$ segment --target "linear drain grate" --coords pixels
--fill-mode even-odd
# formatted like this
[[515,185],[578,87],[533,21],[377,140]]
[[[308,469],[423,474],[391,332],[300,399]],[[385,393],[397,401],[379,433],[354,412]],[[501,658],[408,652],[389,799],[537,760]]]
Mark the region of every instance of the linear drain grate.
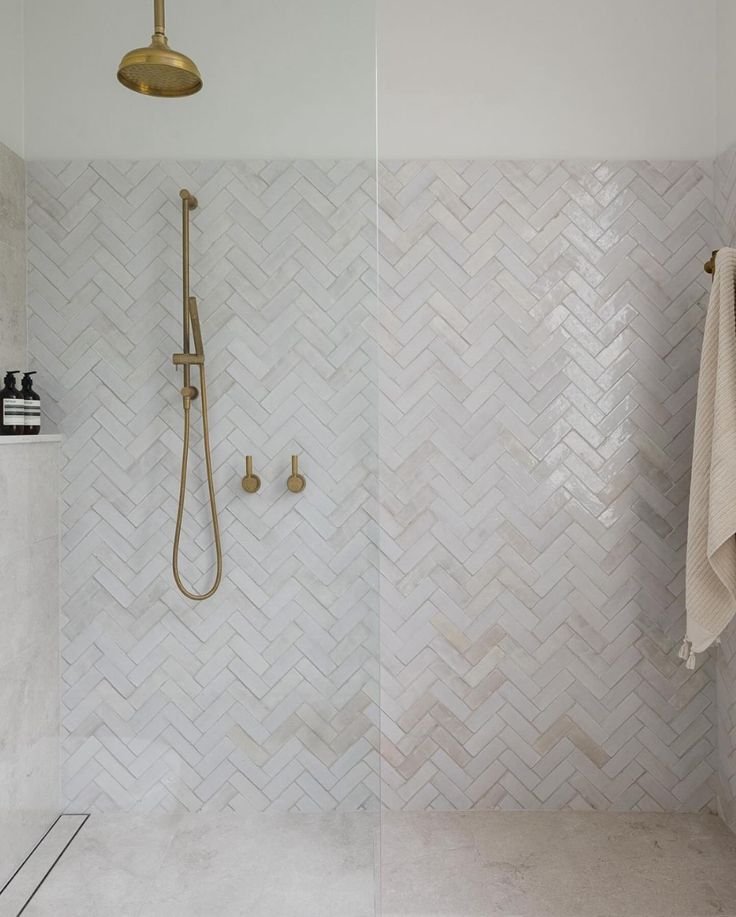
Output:
[[61,814],[52,824],[0,891],[0,917],[20,917],[84,825],[89,817],[89,814]]

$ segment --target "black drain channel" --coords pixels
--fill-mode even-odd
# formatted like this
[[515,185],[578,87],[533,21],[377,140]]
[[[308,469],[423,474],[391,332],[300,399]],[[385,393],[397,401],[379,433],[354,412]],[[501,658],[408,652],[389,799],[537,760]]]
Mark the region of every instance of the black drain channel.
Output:
[[11,884],[15,880],[56,826],[65,817],[83,818],[83,820],[66,843],[36,886],[21,909],[17,913],[16,917],[20,917],[69,847],[86,823],[89,817],[89,813],[61,813],[48,828],[23,861],[0,890],[0,897]]

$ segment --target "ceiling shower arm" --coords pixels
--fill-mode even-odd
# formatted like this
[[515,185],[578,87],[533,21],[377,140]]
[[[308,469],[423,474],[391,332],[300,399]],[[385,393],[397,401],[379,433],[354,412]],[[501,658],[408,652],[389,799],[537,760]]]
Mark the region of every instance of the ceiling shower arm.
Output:
[[165,37],[165,0],[154,0],[154,37]]

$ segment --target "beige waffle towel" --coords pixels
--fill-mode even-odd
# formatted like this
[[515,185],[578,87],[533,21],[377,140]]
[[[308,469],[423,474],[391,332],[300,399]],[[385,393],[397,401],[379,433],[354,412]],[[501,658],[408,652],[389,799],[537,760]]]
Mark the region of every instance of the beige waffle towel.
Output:
[[695,654],[703,651],[716,641],[736,612],[736,432],[736,343],[735,320],[736,292],[736,249],[726,248],[718,253],[706,322],[698,387],[689,513],[686,567],[687,636],[680,653],[691,669],[695,667]]

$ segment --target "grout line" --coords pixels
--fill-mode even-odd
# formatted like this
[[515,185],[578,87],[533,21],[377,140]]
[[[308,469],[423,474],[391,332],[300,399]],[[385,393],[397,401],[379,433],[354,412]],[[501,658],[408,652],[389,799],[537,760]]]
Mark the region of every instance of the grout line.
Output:
[[25,903],[16,916],[19,917],[26,909],[34,897],[46,880],[71,844],[75,839],[90,817],[90,813],[63,813],[58,820],[63,817],[83,817],[83,820],[74,832],[50,866]]

